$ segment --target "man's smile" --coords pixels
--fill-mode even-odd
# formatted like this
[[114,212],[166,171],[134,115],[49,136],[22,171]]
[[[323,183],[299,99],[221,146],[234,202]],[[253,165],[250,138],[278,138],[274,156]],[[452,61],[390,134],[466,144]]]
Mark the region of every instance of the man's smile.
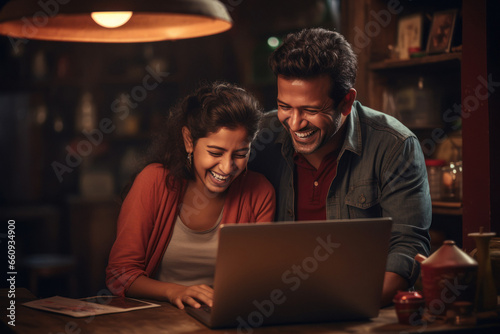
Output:
[[306,138],[311,136],[318,131],[317,130],[317,129],[313,130],[298,132],[294,132],[294,133],[297,137],[303,139],[301,138]]

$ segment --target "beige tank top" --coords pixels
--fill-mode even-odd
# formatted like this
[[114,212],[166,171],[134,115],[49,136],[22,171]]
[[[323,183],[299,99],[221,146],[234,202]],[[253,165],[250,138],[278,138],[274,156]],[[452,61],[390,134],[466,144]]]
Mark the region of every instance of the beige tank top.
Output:
[[175,223],[172,236],[161,262],[156,276],[156,280],[184,285],[191,285],[202,284],[213,285],[214,274],[218,240],[218,227],[222,219],[222,211],[215,225],[208,230],[202,231],[195,231],[186,226],[178,215]]

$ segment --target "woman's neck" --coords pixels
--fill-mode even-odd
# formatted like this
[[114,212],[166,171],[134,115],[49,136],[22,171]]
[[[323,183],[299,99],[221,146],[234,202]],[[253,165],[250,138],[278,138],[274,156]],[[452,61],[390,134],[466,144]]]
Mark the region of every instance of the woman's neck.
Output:
[[181,203],[180,212],[181,219],[185,225],[194,230],[206,230],[212,227],[217,222],[225,202],[225,193],[213,193],[208,191],[205,187],[201,188],[193,181],[189,181]]

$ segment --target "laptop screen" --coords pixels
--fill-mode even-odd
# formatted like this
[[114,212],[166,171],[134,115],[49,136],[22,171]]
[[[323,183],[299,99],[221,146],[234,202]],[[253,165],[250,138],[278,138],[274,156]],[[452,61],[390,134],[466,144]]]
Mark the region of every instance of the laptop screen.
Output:
[[271,324],[367,319],[378,316],[392,221],[390,218],[337,220],[302,222],[286,222],[259,224],[221,225],[214,283],[214,304],[207,325],[211,327],[226,327],[253,328]]

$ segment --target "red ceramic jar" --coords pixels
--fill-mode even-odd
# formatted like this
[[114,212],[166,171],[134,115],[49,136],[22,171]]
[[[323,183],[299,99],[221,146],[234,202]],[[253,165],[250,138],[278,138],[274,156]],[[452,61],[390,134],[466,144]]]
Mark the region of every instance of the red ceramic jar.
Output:
[[475,260],[456,246],[454,241],[450,240],[446,240],[441,247],[428,258],[421,262],[421,271],[423,290],[427,308],[430,314],[436,316],[445,316],[447,311],[453,303],[463,301],[473,303],[475,298],[476,280],[478,265]]

